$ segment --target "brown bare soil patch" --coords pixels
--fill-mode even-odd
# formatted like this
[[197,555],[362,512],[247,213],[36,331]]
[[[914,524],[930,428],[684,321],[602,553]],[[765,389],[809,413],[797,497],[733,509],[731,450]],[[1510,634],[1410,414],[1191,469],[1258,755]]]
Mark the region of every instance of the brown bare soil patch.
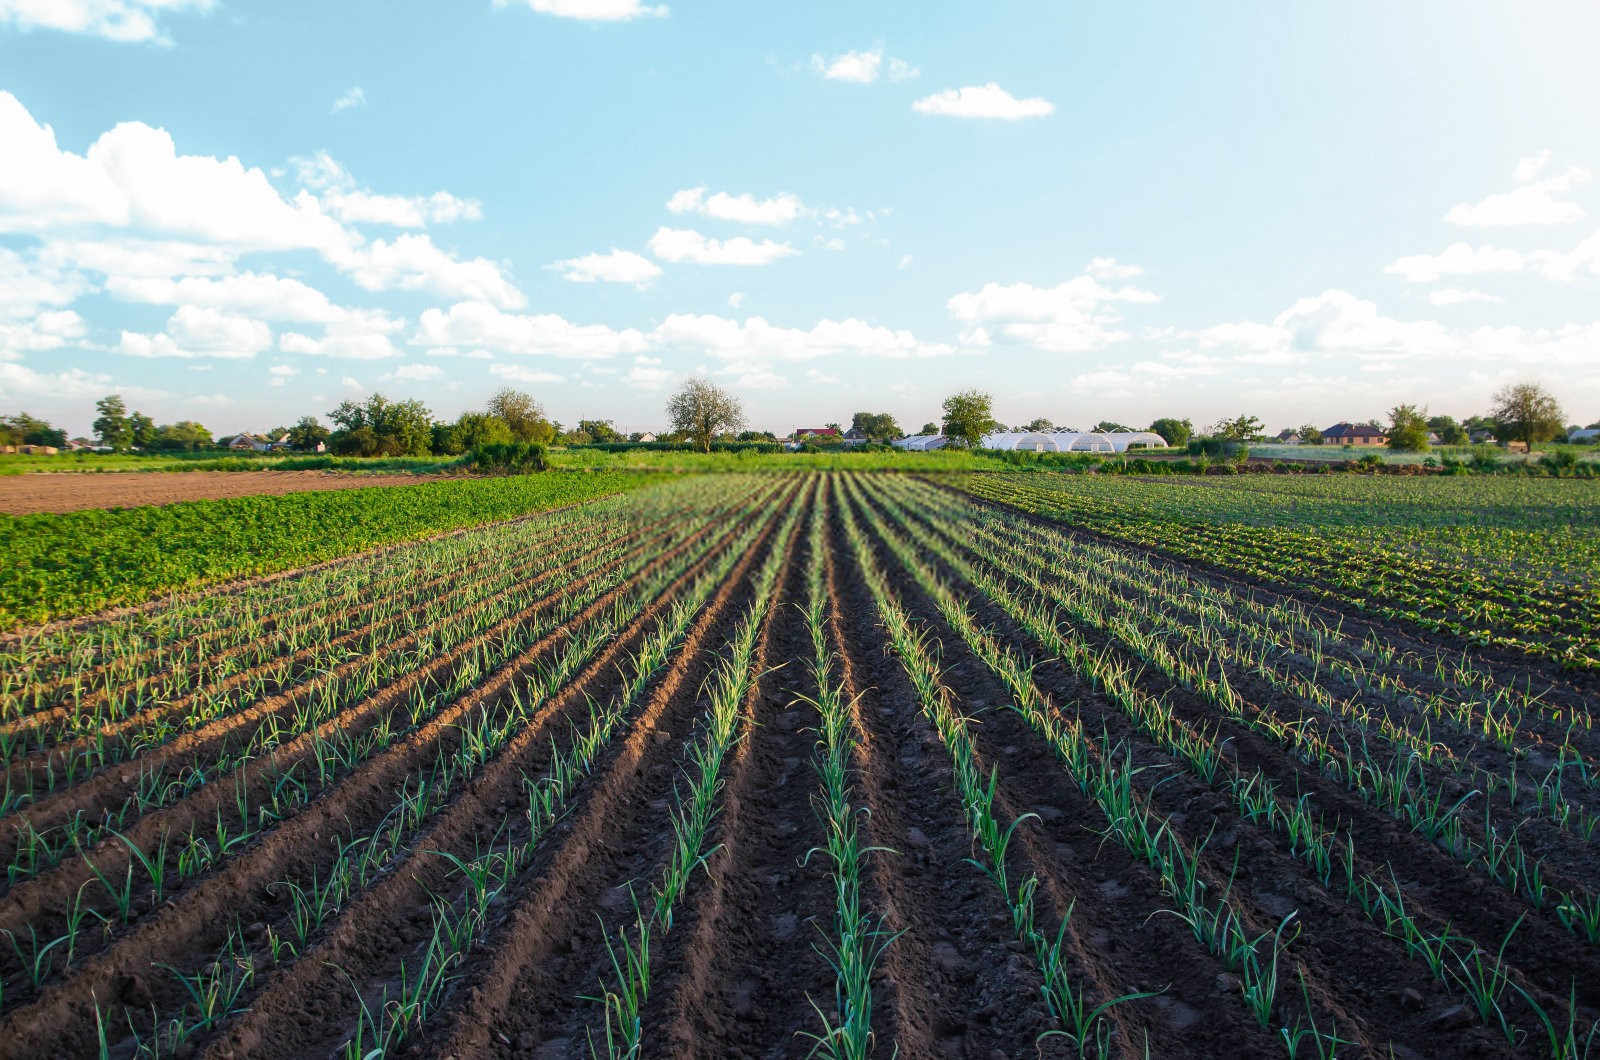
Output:
[[179,502],[299,492],[417,484],[445,477],[440,475],[361,473],[309,470],[292,471],[195,472],[137,472],[92,474],[70,473],[38,473],[0,477],[0,514],[16,515],[171,504]]

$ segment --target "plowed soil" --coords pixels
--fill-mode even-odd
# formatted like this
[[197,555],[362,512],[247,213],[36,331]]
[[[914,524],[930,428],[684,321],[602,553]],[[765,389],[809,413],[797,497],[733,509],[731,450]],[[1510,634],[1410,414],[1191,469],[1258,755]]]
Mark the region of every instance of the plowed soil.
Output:
[[[822,628],[848,711],[850,801],[861,833],[860,894],[874,934],[868,1055],[886,1057],[1285,1056],[1284,1037],[1300,1035],[1301,1055],[1428,1057],[1551,1056],[1549,1025],[1583,1047],[1600,1011],[1600,952],[1567,907],[1600,894],[1593,826],[1600,748],[1587,691],[1547,668],[1481,656],[1318,605],[1323,634],[1272,590],[1084,535],[902,475],[693,478],[557,513],[286,576],[260,588],[267,620],[256,643],[152,611],[112,614],[17,641],[0,698],[10,791],[0,813],[0,932],[0,1057],[70,1056],[547,1058],[626,1055],[718,1058],[810,1056],[840,1018],[835,864],[828,858],[811,629]],[[1166,867],[1127,844],[1105,791],[1085,782],[1020,705],[1024,697],[1075,730],[1167,841],[1190,853],[1207,903],[1224,902],[1255,947],[1256,968],[1203,939]],[[651,912],[714,712],[712,680],[735,660],[732,637],[749,620],[754,644],[698,858],[668,916]],[[886,606],[908,615],[992,793],[986,812],[1011,833],[1004,892],[988,870],[935,708],[894,646]],[[1281,822],[1297,803],[1351,851],[1350,873],[1403,898],[1425,945],[1337,872],[1322,874]],[[1349,780],[1359,750],[1403,773],[1408,810]],[[1430,838],[1416,819],[1419,793],[1462,808],[1455,839]],[[1539,868],[1543,894],[1484,854],[1512,834]],[[1058,947],[1048,964],[1016,925],[1023,880],[1037,930]],[[1084,999],[1089,1037],[1046,999],[1063,981]],[[1266,960],[1277,976],[1263,1017],[1246,1002]],[[1180,740],[1215,746],[1218,768],[1207,777]],[[650,948],[625,975],[640,918],[651,918]],[[1171,668],[1189,650],[1205,653],[1205,681]],[[809,583],[826,587],[820,628],[803,610]],[[1482,1008],[1472,990],[1472,968],[1494,968]],[[1510,748],[1486,722],[1516,725]],[[322,594],[329,578],[364,590]]]
[[40,473],[0,477],[0,514],[16,515],[171,504],[176,502],[311,491],[418,484],[445,476],[422,474],[355,473],[311,470],[262,471],[232,472],[202,471],[186,472]]

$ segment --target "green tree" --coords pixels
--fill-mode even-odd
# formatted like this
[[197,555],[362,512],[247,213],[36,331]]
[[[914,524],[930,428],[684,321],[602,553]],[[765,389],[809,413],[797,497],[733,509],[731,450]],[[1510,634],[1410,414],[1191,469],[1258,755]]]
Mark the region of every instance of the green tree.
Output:
[[214,442],[211,431],[197,422],[187,420],[159,427],[151,448],[162,451],[193,451],[212,446]]
[[328,415],[339,428],[332,437],[335,451],[351,455],[380,455],[384,456],[427,455],[433,439],[431,414],[419,400],[392,402],[380,393],[373,393],[364,404],[346,400]]
[[118,395],[109,395],[96,402],[96,409],[99,415],[91,426],[101,444],[116,450],[125,450],[131,444],[131,430],[124,400]]
[[303,452],[313,452],[317,450],[318,445],[326,443],[330,436],[329,430],[321,424],[316,416],[303,416],[293,427],[289,428],[289,443],[292,449]]
[[1263,427],[1262,421],[1253,416],[1241,415],[1235,418],[1221,420],[1211,428],[1212,436],[1226,441],[1247,442],[1259,435]]
[[936,435],[940,433],[940,428],[938,424],[933,422],[926,422],[919,431],[919,435]]
[[1523,441],[1530,451],[1536,444],[1556,437],[1561,431],[1564,418],[1561,408],[1555,397],[1538,384],[1525,382],[1502,387],[1493,397],[1492,415],[1499,428],[1499,436],[1505,441]]
[[587,435],[592,442],[598,444],[609,444],[624,441],[623,435],[615,429],[613,421],[608,420],[580,419],[577,430]]
[[505,388],[496,393],[489,401],[486,409],[487,413],[500,419],[506,424],[516,441],[546,445],[551,443],[559,431],[559,425],[553,423],[546,417],[543,407],[528,393],[509,388]]
[[745,425],[745,416],[741,405],[735,397],[703,378],[691,378],[670,398],[666,408],[667,416],[675,431],[683,434],[704,451],[709,451],[711,440],[720,432],[737,430]]
[[1096,433],[1127,433],[1132,431],[1132,428],[1113,421],[1100,421],[1091,428],[1091,432]]
[[1300,437],[1302,445],[1323,445],[1322,431],[1313,424],[1307,423],[1299,427],[1296,432]]
[[1409,452],[1421,452],[1429,449],[1427,413],[1414,405],[1403,404],[1395,407],[1389,412],[1390,424],[1387,445],[1391,450]]
[[1017,429],[1020,431],[1038,433],[1046,433],[1054,430],[1055,426],[1051,420],[1045,417],[1036,417]]
[[0,444],[16,445],[20,444],[41,446],[64,447],[68,441],[65,429],[56,427],[25,412],[0,420]]
[[1452,417],[1447,415],[1431,416],[1427,422],[1428,429],[1438,436],[1441,444],[1453,446],[1467,444],[1469,440],[1467,430]]
[[1155,420],[1149,427],[1150,431],[1161,436],[1173,447],[1184,447],[1194,434],[1192,422],[1188,419],[1180,419],[1169,417],[1164,417]]
[[860,432],[866,436],[867,440],[874,442],[883,442],[900,438],[904,435],[893,415],[889,413],[856,412],[852,417],[851,430]]
[[141,412],[135,411],[129,415],[127,419],[130,444],[141,450],[148,450],[153,448],[158,437],[158,431],[157,426],[152,418]]
[[974,389],[968,389],[947,397],[943,403],[942,433],[951,440],[958,441],[971,449],[980,445],[983,436],[996,430],[1001,426],[992,414],[992,398],[990,394]]

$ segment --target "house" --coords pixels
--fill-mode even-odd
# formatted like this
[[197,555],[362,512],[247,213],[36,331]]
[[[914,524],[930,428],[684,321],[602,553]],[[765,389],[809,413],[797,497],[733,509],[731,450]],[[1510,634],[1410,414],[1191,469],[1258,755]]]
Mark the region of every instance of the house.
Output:
[[635,441],[642,443],[652,443],[657,440],[657,436],[652,432],[644,432],[639,434]]
[[1480,428],[1471,431],[1469,434],[1469,442],[1474,445],[1487,444],[1493,444],[1496,440],[1493,430],[1486,428]]
[[805,441],[811,439],[826,439],[839,438],[840,434],[837,429],[829,427],[823,428],[797,428],[792,435],[796,441]]
[[1302,444],[1303,440],[1299,433],[1291,429],[1285,429],[1278,434],[1275,440],[1278,444],[1289,445],[1293,446]]
[[843,438],[847,441],[861,443],[868,441],[868,437],[865,432],[857,428],[852,427],[843,434]]
[[1387,444],[1387,436],[1383,428],[1372,423],[1358,423],[1340,422],[1322,432],[1324,444],[1334,445],[1381,446]]
[[1567,438],[1568,443],[1581,444],[1595,444],[1600,443],[1600,428],[1592,427],[1588,428],[1576,429],[1570,432]]
[[235,451],[265,451],[270,447],[267,442],[248,433],[242,433],[229,440],[227,444],[227,449]]
[[24,444],[16,447],[16,452],[27,455],[56,455],[58,451],[57,447],[46,445]]
[[79,451],[92,450],[97,448],[94,442],[86,438],[78,437],[70,440],[67,444],[66,449],[70,451]]

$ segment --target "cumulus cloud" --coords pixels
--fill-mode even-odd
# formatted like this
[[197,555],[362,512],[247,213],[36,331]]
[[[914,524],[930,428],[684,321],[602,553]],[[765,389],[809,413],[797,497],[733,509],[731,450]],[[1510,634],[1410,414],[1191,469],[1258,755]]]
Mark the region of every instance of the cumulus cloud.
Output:
[[624,378],[626,382],[640,389],[651,390],[659,389],[670,380],[672,373],[663,367],[661,359],[641,355],[634,358],[632,366]]
[[486,301],[504,308],[519,308],[525,304],[525,297],[504,274],[499,265],[484,258],[461,260],[437,247],[427,234],[403,234],[390,241],[380,239],[364,246],[352,248],[338,255],[333,261],[359,285],[368,291],[402,290],[427,290],[450,297]]
[[168,320],[164,333],[147,334],[123,330],[117,351],[125,355],[143,358],[185,358],[249,359],[272,344],[271,330],[264,322],[206,307],[182,305]]
[[668,201],[667,209],[674,214],[693,213],[717,219],[746,224],[769,225],[782,225],[793,221],[805,211],[804,203],[796,196],[786,192],[764,199],[759,199],[748,193],[734,195],[724,192],[707,193],[708,189],[702,186],[678,190]]
[[638,18],[653,18],[668,17],[669,7],[664,4],[656,5],[642,4],[635,0],[495,0],[495,7],[499,8],[514,3],[524,3],[535,12],[560,17],[586,21],[626,21]]
[[658,259],[674,263],[684,263],[753,266],[765,265],[798,253],[790,244],[765,239],[758,242],[743,236],[722,240],[705,236],[695,230],[675,229],[663,226],[651,237],[648,246]]
[[71,343],[81,341],[87,333],[86,325],[82,317],[74,310],[57,310],[38,313],[30,319],[10,324],[0,317],[0,361],[17,360],[25,353],[54,350]]
[[[813,71],[825,79],[860,84],[869,84],[878,80],[885,68],[885,53],[881,47],[868,50],[844,52],[829,58],[814,52],[810,60]],[[921,72],[916,67],[904,59],[889,57],[887,61],[887,73],[890,81],[902,81],[914,78]]]
[[440,379],[444,376],[444,369],[438,365],[428,364],[410,363],[397,366],[392,372],[387,374],[385,378],[406,382],[422,382]]
[[532,369],[522,365],[502,363],[490,364],[490,373],[496,377],[512,382],[527,384],[556,383],[564,381],[563,376],[545,371]]
[[1472,275],[1521,271],[1525,263],[1525,256],[1517,251],[1489,246],[1474,247],[1464,242],[1456,242],[1437,255],[1420,254],[1399,258],[1384,269],[1387,274],[1398,275],[1412,283],[1431,283],[1446,275]]
[[1013,121],[1046,116],[1054,112],[1054,103],[1039,97],[1017,99],[993,81],[983,85],[969,86],[941,91],[914,101],[911,108],[919,113],[954,117],[992,119]]
[[602,282],[634,284],[643,287],[662,274],[660,267],[641,255],[613,247],[608,253],[593,253],[579,257],[557,261],[546,267],[562,272],[563,278],[573,282],[586,283]]
[[605,325],[576,325],[555,314],[524,315],[505,312],[493,305],[481,302],[461,302],[445,310],[434,308],[422,312],[414,342],[433,347],[484,348],[517,355],[541,355],[585,359],[605,358],[646,352],[649,344],[644,334],[634,329],[614,329]]
[[347,110],[360,108],[365,106],[367,102],[364,90],[359,86],[353,86],[333,101],[330,112],[336,114]]
[[1585,168],[1573,166],[1558,174],[1541,179],[1535,179],[1546,169],[1551,153],[1545,150],[1536,155],[1519,160],[1514,172],[1514,178],[1520,186],[1510,191],[1492,194],[1477,202],[1456,204],[1446,215],[1446,220],[1457,225],[1475,227],[1496,227],[1563,224],[1582,219],[1586,215],[1582,207],[1564,197],[1576,187],[1590,180],[1592,174]]
[[431,224],[482,220],[482,204],[476,200],[461,198],[442,190],[428,194],[411,196],[379,194],[359,186],[352,174],[326,151],[318,151],[313,156],[291,158],[300,185],[316,194],[318,200],[329,213],[348,224],[377,224],[408,228],[421,228]]
[[1430,292],[1429,301],[1434,305],[1439,306],[1463,304],[1476,302],[1485,303],[1502,303],[1506,300],[1499,296],[1476,290],[1441,288]]
[[11,25],[24,30],[45,29],[96,36],[112,41],[170,43],[157,22],[158,15],[187,11],[206,12],[216,7],[216,0],[0,0],[0,25]]
[[[1137,275],[1136,266],[1118,266],[1113,260],[1095,259],[1084,273],[1052,287],[1040,287],[1024,282],[1010,284],[988,283],[976,291],[958,293],[948,300],[947,309],[953,319],[972,325],[992,325],[1006,338],[1054,352],[1078,352],[1098,349],[1131,336],[1119,326],[1122,318],[1115,305],[1159,302],[1159,294],[1134,286],[1108,286],[1102,279]],[[971,329],[967,343],[976,346],[986,345],[993,339],[988,326]]]

